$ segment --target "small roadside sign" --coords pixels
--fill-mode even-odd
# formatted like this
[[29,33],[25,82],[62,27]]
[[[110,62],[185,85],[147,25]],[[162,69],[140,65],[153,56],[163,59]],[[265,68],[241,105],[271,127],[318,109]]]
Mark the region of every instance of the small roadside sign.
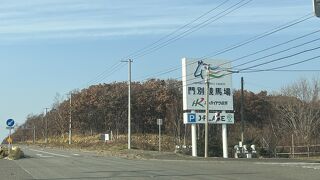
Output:
[[11,144],[12,143],[12,139],[13,138],[9,137],[7,138],[7,142]]
[[[210,124],[234,124],[234,113],[227,113],[224,112],[220,113],[209,113],[209,117],[208,122]],[[184,123],[187,124],[204,124],[206,119],[206,114],[204,113],[184,113]]]
[[6,122],[6,125],[9,127],[13,127],[15,123],[16,122],[12,119],[8,119]]
[[157,125],[162,125],[163,124],[163,120],[161,119],[157,119]]

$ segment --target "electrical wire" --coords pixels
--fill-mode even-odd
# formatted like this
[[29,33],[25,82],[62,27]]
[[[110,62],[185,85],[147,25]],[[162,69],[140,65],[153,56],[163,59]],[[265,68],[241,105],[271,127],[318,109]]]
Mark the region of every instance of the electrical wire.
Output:
[[284,52],[291,51],[289,50],[295,49],[299,47],[301,47],[315,42],[320,40],[320,38],[319,38],[312,40],[298,45],[282,50],[268,55],[252,60],[245,62],[235,66],[232,67],[235,68],[245,65],[261,60],[275,55],[280,54]]
[[249,39],[232,46],[225,48],[222,50],[211,53],[201,58],[203,60],[225,53],[243,46],[255,41],[259,40],[263,38],[271,35],[275,33],[286,29],[295,25],[299,24],[312,18],[314,16],[309,14],[295,20],[289,22],[283,25],[277,27],[271,30],[261,34]]
[[[229,1],[231,0],[226,0],[222,2],[215,7],[208,11],[191,21],[177,29],[167,35],[163,37],[151,44],[145,47],[130,54],[123,58],[121,59],[126,59],[130,57],[131,56],[135,57],[133,58],[130,59],[138,58],[136,54],[139,53],[139,56],[141,52],[144,52],[144,50],[148,49],[153,46],[175,34],[181,30],[191,25],[204,17],[209,14],[221,7]],[[93,82],[98,82],[105,73],[107,73],[109,74],[102,79],[104,79],[107,77],[111,76],[115,71],[119,70],[119,66],[118,68],[117,66],[118,69],[111,68],[106,70],[98,75],[98,76],[87,83],[88,84],[92,83]],[[195,29],[193,28],[200,26],[198,25],[194,27],[192,27],[187,31],[183,33],[185,33],[190,31],[190,29]],[[181,36],[181,34],[176,35],[179,37],[180,37],[179,39],[183,38],[179,36]],[[203,22],[199,24],[203,26]],[[165,41],[165,43],[169,43],[169,41]],[[242,2],[246,0],[243,0],[239,2]],[[178,39],[175,39],[175,41],[178,40]],[[157,49],[160,49],[158,46]],[[211,18],[208,19],[212,19],[212,16]],[[205,22],[209,21],[207,20],[208,21],[203,21]],[[192,33],[191,31],[189,34]],[[117,64],[118,67],[118,65],[119,61]],[[251,1],[253,0],[248,0]],[[214,17],[216,17],[215,15]]]
[[215,7],[206,12],[198,17],[192,20],[186,24],[180,27],[168,34],[164,36],[152,43],[130,54],[125,57],[124,59],[129,59],[127,58],[133,57],[138,54],[145,50],[150,48],[164,40],[170,37],[180,31],[196,22],[204,17],[209,14],[216,10],[231,0],[226,0],[222,2]]
[[305,60],[300,61],[293,63],[289,64],[276,67],[266,69],[254,70],[244,71],[240,73],[251,73],[258,72],[269,71],[273,71],[279,69],[288,67],[303,63],[313,60],[320,58],[320,54],[319,56],[314,56],[316,57],[309,58]]
[[320,32],[320,30],[316,30],[316,31],[311,32],[293,39],[277,44],[266,48],[249,54],[235,59],[231,61],[234,62],[239,61],[239,60],[247,58],[258,54],[275,48],[280,46],[285,45],[290,43],[304,38],[309,36]]
[[[194,27],[189,29],[182,33],[159,44],[132,57],[130,57],[134,59],[142,57],[152,53],[155,51],[156,51],[171,44],[176,41],[181,39],[190,34],[201,29],[206,26],[222,18],[236,10],[239,9],[245,5],[252,1],[253,0],[249,0],[246,2],[244,1],[246,0],[242,0],[216,15],[199,24]],[[240,4],[243,2],[244,2],[246,3]]]
[[[312,17],[308,14],[303,16],[284,24],[270,30],[258,35],[230,46],[221,50],[215,52],[210,56],[214,56],[222,54],[238,48],[253,42],[271,35],[277,32],[281,31],[298,24],[308,20]],[[298,40],[320,32],[320,30],[317,30],[312,32],[284,42],[258,51],[236,59],[232,60],[231,63],[240,60],[260,53],[281,46]],[[182,66],[179,66],[175,68],[169,68],[168,73],[181,69]],[[154,75],[158,75],[158,73],[162,75],[167,74],[165,69],[163,71],[153,74],[149,75],[149,78]],[[209,58],[210,57],[204,56],[199,59],[201,60],[205,60]],[[188,65],[191,65],[198,62],[196,61],[194,62],[188,63]],[[219,66],[223,65],[224,64],[220,64]]]
[[107,73],[111,72],[116,68],[119,66],[120,62],[117,62],[111,66],[110,69],[107,69],[99,74],[94,78],[87,82],[86,84],[90,84],[96,82],[97,80],[98,79],[99,79],[104,76],[105,73]]
[[272,63],[286,59],[293,57],[309,52],[314,51],[320,49],[320,45],[319,47],[317,47],[301,51],[297,53],[296,53],[286,56],[275,59],[265,62],[259,64],[244,68],[239,70],[240,72],[243,71],[253,68],[254,68],[264,65]]

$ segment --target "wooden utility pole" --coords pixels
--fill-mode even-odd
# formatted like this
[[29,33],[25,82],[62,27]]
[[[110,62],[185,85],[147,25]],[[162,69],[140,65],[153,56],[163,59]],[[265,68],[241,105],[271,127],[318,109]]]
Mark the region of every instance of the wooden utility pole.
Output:
[[240,109],[241,117],[241,142],[244,142],[244,80],[242,76],[241,78],[241,111]]

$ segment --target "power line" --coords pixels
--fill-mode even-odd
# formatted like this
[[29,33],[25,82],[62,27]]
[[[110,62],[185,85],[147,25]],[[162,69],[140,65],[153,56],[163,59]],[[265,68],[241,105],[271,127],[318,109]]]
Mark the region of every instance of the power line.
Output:
[[[222,2],[219,5],[212,9],[206,12],[188,23],[172,32],[149,45],[128,55],[124,58],[121,59],[125,59],[128,57],[132,56],[131,60],[132,59],[137,58],[137,52],[140,55],[141,52],[143,52],[150,47],[151,47],[166,39],[175,34],[181,30],[189,26],[202,18],[216,10],[231,0],[226,0]],[[94,80],[97,79],[102,79],[100,78],[104,75],[102,74],[108,73],[107,77],[111,76],[115,71],[120,69],[117,67],[115,68],[113,68],[108,69],[101,73],[95,78],[87,83],[88,84],[90,83],[100,81],[98,80]],[[118,66],[118,64],[122,64],[119,62],[114,65]],[[195,28],[193,27],[186,31],[187,33],[189,30]],[[176,37],[181,35],[178,34]],[[203,24],[203,22],[199,24]],[[165,43],[167,42],[169,41],[165,41]],[[182,37],[178,38],[181,39]],[[178,40],[177,38],[175,41]],[[140,56],[138,56],[138,57],[142,57]],[[241,0],[243,1],[245,0]],[[251,1],[253,0],[249,0]],[[195,27],[197,27],[196,25]],[[160,49],[159,47],[158,49]],[[113,69],[117,69],[115,70]]]
[[[269,70],[267,71],[280,72],[320,72],[320,69],[290,69],[292,70],[288,69],[284,69],[282,70],[276,69],[274,70]],[[256,71],[261,71],[261,69],[251,69],[249,70]],[[245,71],[247,72],[243,72],[243,73],[252,72],[250,71]]]
[[[320,45],[319,47],[309,49],[301,51],[297,53],[295,53],[291,55],[286,56],[272,60],[252,66],[247,68],[241,69],[239,71],[240,73],[244,71],[252,68],[257,67],[271,63],[282,60],[290,58],[307,52],[313,51],[319,49],[320,49]],[[225,76],[228,75],[235,73],[236,72],[230,72],[225,75]],[[191,81],[197,78],[193,78],[193,79],[188,80]],[[192,75],[194,74],[190,74],[188,75],[187,76],[187,77]],[[315,40],[311,41],[309,42],[314,42]],[[306,61],[303,61],[300,63],[305,62],[306,62]],[[259,71],[264,71],[262,70],[256,70]],[[180,77],[179,78],[179,79],[183,77],[184,76]],[[311,60],[316,58],[314,58],[310,59]],[[287,66],[282,66],[285,67]],[[294,64],[296,64],[295,62]],[[289,66],[291,66],[290,64]],[[178,79],[177,77],[176,79]],[[307,60],[308,61],[310,60]]]
[[[248,44],[260,39],[264,38],[282,30],[286,29],[293,26],[303,22],[311,18],[313,16],[309,16],[309,14],[308,14],[291,21],[282,25],[277,27],[258,35],[230,46],[221,50],[214,52],[214,55],[211,56],[214,56],[219,55],[225,53]],[[234,62],[260,53],[269,50],[295,41],[309,36],[316,33],[320,32],[320,30],[317,30],[310,33],[304,35],[276,45],[266,48],[261,50],[242,57],[233,60],[230,62]],[[177,70],[181,69],[182,66],[178,66],[177,68],[171,68],[167,70],[169,74],[170,73]],[[162,74],[161,75],[167,74],[165,69],[163,71],[153,74],[149,75],[149,78],[154,75]],[[205,55],[199,59],[203,60],[207,59]],[[197,62],[192,62],[187,65],[190,65],[195,63]],[[224,64],[219,65],[220,66]]]
[[108,69],[108,71],[100,76],[101,77],[92,82],[93,83],[98,83],[98,82],[103,80],[109,77],[115,73],[115,72],[120,70],[125,67],[120,63],[122,62],[118,62],[117,65],[112,68]]
[[112,71],[116,68],[118,67],[116,66],[120,66],[118,65],[122,63],[119,62],[117,62],[111,66],[110,69],[106,69],[106,70],[100,73],[94,78],[92,79],[88,82],[86,83],[89,84],[97,81],[97,79],[99,79],[104,76],[105,73]]
[[230,51],[238,48],[263,38],[271,35],[275,33],[283,30],[298,24],[303,22],[312,18],[313,16],[309,14],[295,20],[289,22],[283,25],[277,27],[269,31],[267,31],[261,34],[249,39],[232,46],[227,47],[222,50],[211,53],[201,58],[202,59],[204,60],[210,58],[208,57],[213,57]]
[[257,51],[253,53],[251,53],[247,55],[237,58],[231,61],[234,62],[235,62],[242,59],[247,58],[260,53],[270,50],[283,45],[288,44],[295,41],[302,39],[309,36],[320,32],[320,30],[316,30],[316,31],[311,32],[293,39],[277,44],[261,50]]
[[288,67],[303,63],[316,59],[320,58],[320,54],[319,56],[314,56],[316,57],[309,58],[305,60],[300,61],[293,63],[281,66],[270,68],[266,69],[254,70],[239,72],[242,73],[251,73],[258,72],[269,71],[273,71],[279,69]]
[[[201,23],[192,28],[189,29],[184,32],[157,45],[149,49],[142,52],[131,58],[139,58],[149,54],[162,48],[165,47],[174,42],[181,39],[186,36],[218,20],[224,17],[234,11],[241,8],[242,7],[252,1],[253,0],[249,0],[246,2],[244,1],[246,0],[241,0],[241,1],[233,5],[225,10]],[[243,2],[244,2],[246,3],[240,4]]]
[[134,57],[135,55],[140,53],[145,50],[157,44],[163,40],[164,40],[175,34],[180,31],[196,22],[202,18],[216,10],[231,0],[226,0],[222,2],[215,7],[211,9],[203,14],[196,18],[184,25],[178,28],[170,33],[166,35],[154,42],[134,52],[130,54],[125,57],[126,58]]
[[[248,62],[243,63],[239,65],[232,67],[234,68],[254,62],[258,61],[259,60],[279,54],[296,48],[312,43],[320,40],[320,38],[319,38],[312,40],[289,48],[288,48],[284,50],[267,55],[260,58],[255,59]],[[312,51],[317,49],[319,48],[314,48],[316,49],[311,49],[305,50],[301,52],[293,54],[293,55],[288,56],[279,58],[271,61],[272,62],[267,62],[263,63],[260,65],[259,66],[273,62],[285,59],[307,52]],[[169,72],[172,72],[176,70],[181,68],[181,67],[179,68],[174,68],[169,71],[165,71],[161,73],[157,74],[160,75],[165,74]],[[186,76],[187,77],[193,75],[192,73]],[[178,78],[182,78],[184,76],[181,76]],[[306,37],[305,34],[304,37]],[[297,38],[296,38],[294,39],[299,39]],[[281,43],[279,44],[284,44],[282,43]],[[231,61],[230,61],[228,62],[233,62]],[[243,71],[241,70],[240,70],[238,71]],[[317,32],[319,32],[318,30]],[[311,34],[310,32],[309,34]],[[289,42],[288,40],[287,42]],[[273,47],[275,47],[274,45]],[[267,49],[269,49],[268,47]],[[261,52],[260,50],[259,52]],[[197,62],[196,60],[195,62]],[[190,62],[189,64],[191,64]]]
[[307,45],[320,40],[320,38],[319,38],[312,40],[298,45],[282,50],[268,55],[252,60],[242,63],[233,67],[234,68],[236,68],[244,65],[249,64],[253,62],[259,61],[259,60],[267,58],[275,55],[280,54],[284,52],[286,52],[299,47]]
[[282,60],[290,58],[304,53],[313,51],[319,49],[320,49],[320,45],[319,47],[317,47],[301,51],[297,53],[296,53],[286,56],[272,60],[265,62],[255,65],[245,68],[239,70],[240,72],[243,71],[253,68],[268,64]]

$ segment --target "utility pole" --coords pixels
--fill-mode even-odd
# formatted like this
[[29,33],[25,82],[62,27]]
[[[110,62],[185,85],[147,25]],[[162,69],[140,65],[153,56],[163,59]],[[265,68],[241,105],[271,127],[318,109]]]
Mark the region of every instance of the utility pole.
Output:
[[241,111],[240,109],[241,117],[241,140],[242,144],[244,140],[244,86],[243,88],[244,84],[244,80],[242,76],[241,78]]
[[131,149],[131,63],[134,62],[130,59],[126,61],[120,61],[123,62],[127,62],[128,64],[128,149]]
[[210,76],[209,78],[210,74],[210,66],[208,63],[206,73],[206,81],[205,79],[206,87],[206,110],[205,127],[205,153],[204,157],[207,158],[208,156],[208,127],[209,111],[209,92]]
[[320,0],[312,0],[313,2],[313,7],[314,13],[316,17],[320,17]]
[[36,133],[35,124],[33,127],[33,144],[35,144],[35,139]]
[[70,91],[70,95],[69,108],[69,145],[73,144],[72,143],[72,94]]
[[49,108],[45,108],[45,142],[47,145],[48,141],[48,125],[47,112]]

